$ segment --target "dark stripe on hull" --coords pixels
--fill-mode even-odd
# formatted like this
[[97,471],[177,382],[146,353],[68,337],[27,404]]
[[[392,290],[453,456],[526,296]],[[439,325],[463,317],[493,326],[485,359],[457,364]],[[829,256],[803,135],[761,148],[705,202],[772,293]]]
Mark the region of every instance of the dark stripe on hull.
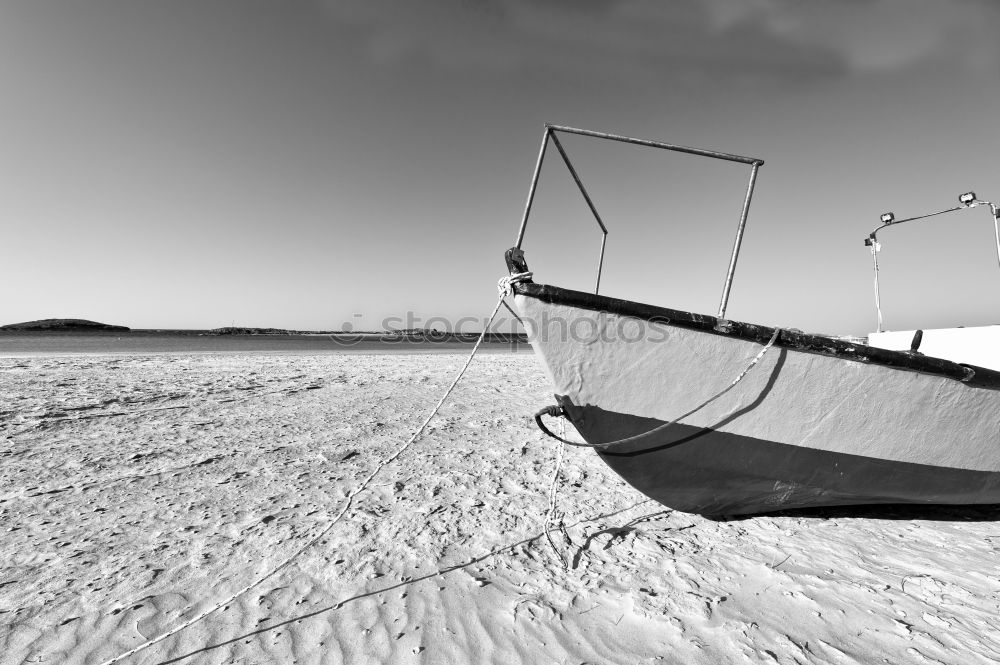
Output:
[[[813,449],[680,424],[644,439],[598,454],[617,473],[639,491],[662,504],[681,511],[711,516],[753,514],[800,508],[868,504],[946,504],[959,505],[1000,503],[1000,473],[930,466]],[[590,444],[635,436],[662,425],[664,421],[608,411],[592,406],[578,407],[560,397],[577,429]]]
[[[626,316],[763,344],[769,340],[775,329],[767,326],[719,319],[713,316],[665,308],[552,286],[528,282],[514,284],[514,293],[538,299],[543,302]],[[970,386],[1000,390],[1000,371],[952,362],[919,354],[888,350],[861,344],[855,344],[821,335],[812,335],[784,328],[780,333],[775,345],[780,347],[829,356],[855,362],[867,363],[950,378]]]

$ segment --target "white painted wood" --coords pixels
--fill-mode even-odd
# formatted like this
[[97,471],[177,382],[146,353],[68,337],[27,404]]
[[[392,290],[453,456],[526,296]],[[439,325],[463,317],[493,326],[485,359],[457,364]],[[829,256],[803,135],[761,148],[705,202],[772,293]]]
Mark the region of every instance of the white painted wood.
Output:
[[[685,420],[686,424],[787,444],[882,459],[978,471],[1000,472],[1000,391],[969,386],[956,380],[818,354],[775,347],[733,391]],[[669,421],[723,389],[744,369],[762,346],[730,337],[569,306],[548,303],[520,294],[513,299],[557,394],[568,395],[576,405],[594,405],[606,410]]]

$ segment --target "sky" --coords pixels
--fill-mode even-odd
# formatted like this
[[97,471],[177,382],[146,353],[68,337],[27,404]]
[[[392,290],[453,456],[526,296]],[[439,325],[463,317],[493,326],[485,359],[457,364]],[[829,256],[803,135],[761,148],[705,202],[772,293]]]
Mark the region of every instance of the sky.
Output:
[[[57,317],[83,318],[139,328],[209,328],[230,325],[315,329],[417,327],[478,329],[496,301],[495,281],[506,273],[502,253],[514,244],[545,122],[763,158],[727,312],[731,319],[837,334],[865,334],[875,328],[871,259],[863,240],[887,210],[900,218],[952,207],[966,190],[1000,202],[1000,4],[987,0],[703,0],[424,0],[0,0],[0,230],[0,323]],[[565,135],[563,142],[609,229],[601,293],[662,306],[715,314],[750,171],[742,165]],[[998,323],[1000,280],[992,217],[982,207],[882,231],[882,308],[889,330]],[[556,152],[549,150],[523,246],[536,282],[593,290],[600,233]]]

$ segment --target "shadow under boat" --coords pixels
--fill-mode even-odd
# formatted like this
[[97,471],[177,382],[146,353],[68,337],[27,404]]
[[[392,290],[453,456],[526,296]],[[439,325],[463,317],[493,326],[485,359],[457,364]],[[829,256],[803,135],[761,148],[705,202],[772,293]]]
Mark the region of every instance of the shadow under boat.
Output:
[[[711,516],[730,516],[776,512],[788,513],[784,506],[797,506],[797,515],[831,516],[834,505],[842,516],[869,516],[873,513],[895,514],[908,503],[907,514],[923,511],[935,519],[956,513],[955,505],[977,506],[984,495],[1000,496],[1000,474],[919,464],[813,449],[677,423],[656,437],[597,453],[624,480],[647,496],[674,509]],[[564,398],[559,400],[584,438],[598,443],[611,433],[619,439],[639,435],[663,425],[665,421],[610,412],[595,406],[577,407]],[[1000,517],[1000,500],[993,512],[996,518]],[[872,504],[886,504],[892,508],[878,509]],[[979,516],[989,513],[976,506]],[[866,506],[848,509],[844,506]]]

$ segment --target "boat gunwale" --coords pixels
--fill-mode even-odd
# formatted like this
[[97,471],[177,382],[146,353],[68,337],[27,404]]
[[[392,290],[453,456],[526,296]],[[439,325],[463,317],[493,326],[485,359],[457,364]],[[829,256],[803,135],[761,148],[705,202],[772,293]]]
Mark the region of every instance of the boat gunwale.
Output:
[[[586,292],[527,281],[512,284],[514,293],[534,298],[549,303],[573,306],[589,310],[643,319],[650,322],[697,330],[711,334],[764,344],[769,341],[777,328],[725,319],[721,319],[715,316],[662,307]],[[1000,390],[1000,371],[946,360],[914,352],[889,350],[822,335],[806,333],[793,329],[781,328],[774,344],[783,348],[908,371],[945,377],[972,387]]]

